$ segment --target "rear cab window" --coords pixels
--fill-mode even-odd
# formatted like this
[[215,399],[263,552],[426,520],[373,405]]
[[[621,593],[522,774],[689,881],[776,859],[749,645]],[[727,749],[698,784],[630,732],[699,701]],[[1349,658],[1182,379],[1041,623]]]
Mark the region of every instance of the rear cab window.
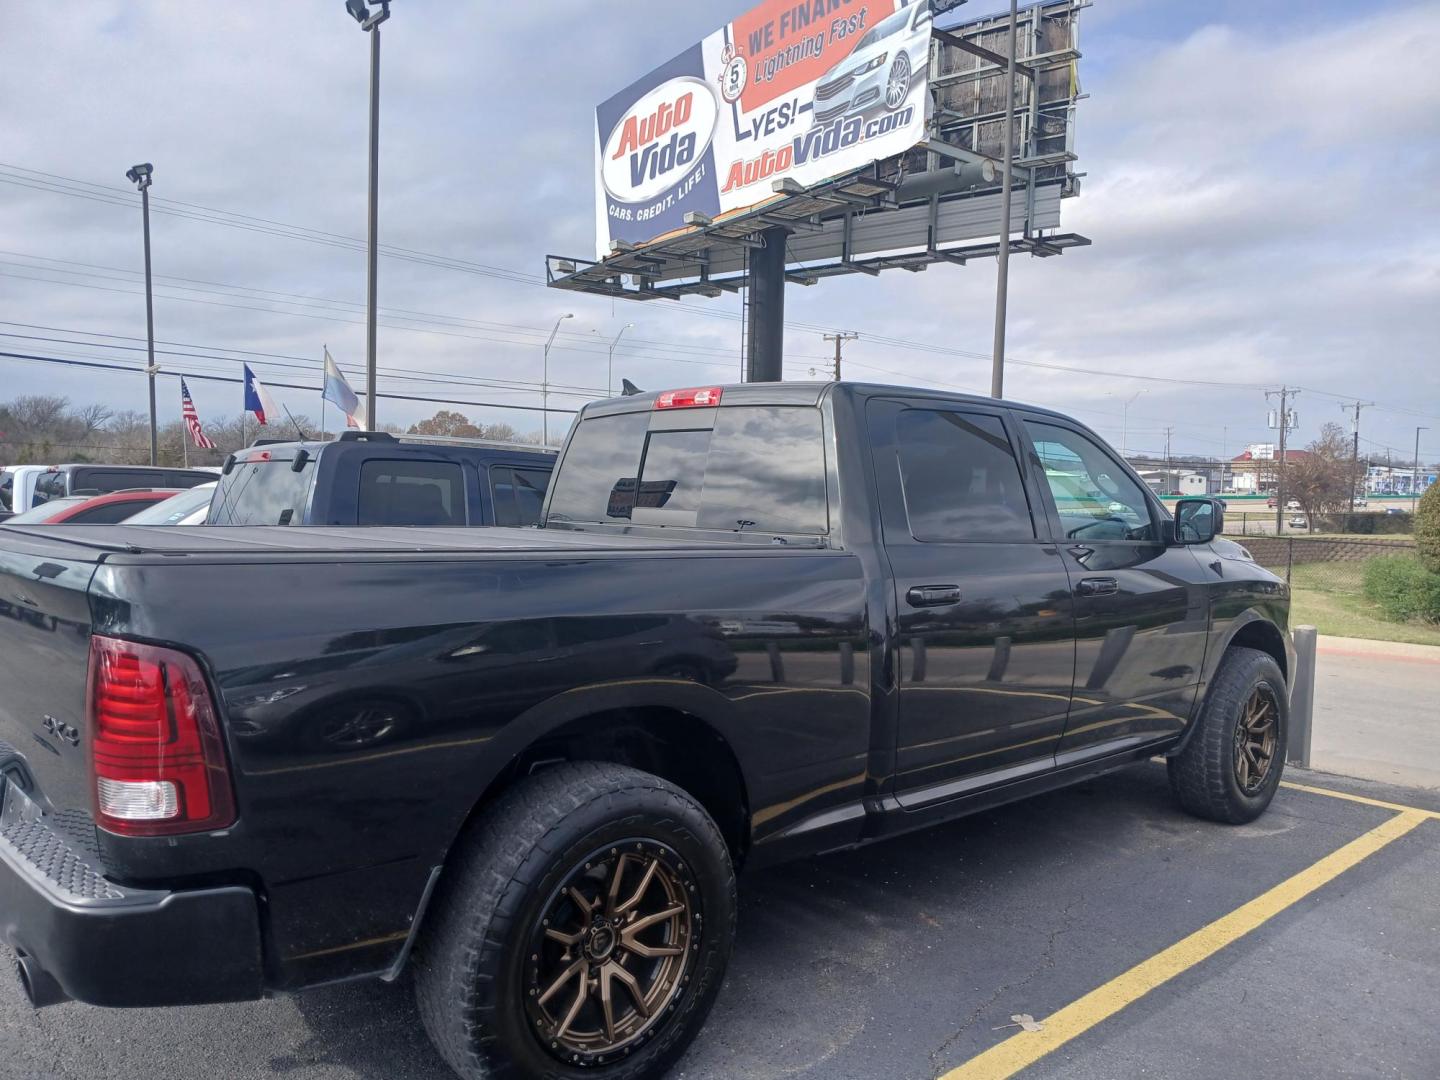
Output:
[[298,472],[294,467],[295,451],[287,450],[282,452],[252,451],[237,460],[229,473],[220,477],[207,524],[232,526],[249,525],[302,525],[315,473],[316,456],[309,453]]
[[650,526],[731,534],[768,541],[789,536],[820,537],[830,532],[822,415],[819,407],[739,405],[616,414],[585,419],[576,431],[554,482],[546,522],[549,527]]

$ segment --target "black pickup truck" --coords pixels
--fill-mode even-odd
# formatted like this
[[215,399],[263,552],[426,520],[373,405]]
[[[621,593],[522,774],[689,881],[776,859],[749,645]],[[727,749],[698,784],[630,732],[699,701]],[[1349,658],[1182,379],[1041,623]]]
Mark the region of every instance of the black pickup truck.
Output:
[[1025,406],[927,391],[840,383],[724,386],[615,399],[586,407],[563,450],[540,529],[0,528],[0,925],[32,1001],[151,1006],[244,1000],[341,980],[413,974],[424,1023],[443,1056],[462,1076],[655,1077],[676,1060],[710,1008],[725,969],[736,920],[734,869],[876,841],[1164,754],[1179,802],[1217,822],[1248,822],[1268,806],[1284,765],[1290,671],[1287,586],[1217,534],[1223,508],[1211,499],[1182,500],[1173,517],[1099,437],[1062,415]]

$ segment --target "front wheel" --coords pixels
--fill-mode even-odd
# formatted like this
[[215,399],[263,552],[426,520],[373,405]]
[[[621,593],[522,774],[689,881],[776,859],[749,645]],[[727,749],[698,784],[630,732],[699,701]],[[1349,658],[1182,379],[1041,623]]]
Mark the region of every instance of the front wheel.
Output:
[[1167,761],[1172,790],[1183,807],[1198,816],[1232,825],[1253,821],[1268,807],[1279,784],[1286,754],[1288,731],[1288,694],[1284,677],[1276,661],[1268,654],[1244,647],[1232,647],[1223,659],[1193,733],[1181,752]]
[[723,977],[735,930],[735,882],[728,851],[712,819],[689,795],[658,777],[626,767],[593,762],[555,766],[518,783],[463,837],[444,872],[416,951],[416,986],[421,1015],[431,1039],[450,1066],[468,1080],[505,1077],[636,1079],[661,1075],[681,1055],[704,1021]]

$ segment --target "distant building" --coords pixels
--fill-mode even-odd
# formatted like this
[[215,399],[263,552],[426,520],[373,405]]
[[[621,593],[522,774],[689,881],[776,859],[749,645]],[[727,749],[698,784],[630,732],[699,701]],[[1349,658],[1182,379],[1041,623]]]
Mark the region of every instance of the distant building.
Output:
[[1416,481],[1414,470],[1409,468],[1372,465],[1368,467],[1366,476],[1365,489],[1368,495],[1395,494],[1406,496],[1416,493],[1422,494],[1431,486],[1437,482],[1437,474],[1433,471],[1421,469],[1418,479],[1418,487],[1411,490]]
[[[1278,448],[1274,444],[1262,443],[1249,445],[1245,451],[1233,458],[1228,466],[1229,478],[1226,486],[1235,493],[1246,494],[1263,493],[1274,489],[1277,471]],[[1286,463],[1298,462],[1308,456],[1308,451],[1286,448]]]

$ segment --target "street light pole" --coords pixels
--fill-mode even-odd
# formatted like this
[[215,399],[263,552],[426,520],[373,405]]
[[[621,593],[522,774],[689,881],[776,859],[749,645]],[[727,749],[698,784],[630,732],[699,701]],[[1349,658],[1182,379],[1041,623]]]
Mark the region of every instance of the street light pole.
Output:
[[548,356],[561,324],[565,321],[574,317],[572,313],[566,313],[557,318],[555,325],[544,347],[543,354],[542,383],[542,426],[543,432],[541,444],[548,447]]
[[997,273],[996,304],[992,366],[991,397],[1003,398],[1004,363],[1008,293],[1008,268],[1011,225],[1013,166],[1013,130],[1018,0],[1011,0],[1006,78],[1005,112],[1003,130],[1001,221],[1000,240],[997,255]]
[[620,330],[610,344],[608,350],[607,375],[607,385],[606,389],[607,397],[613,396],[613,359],[616,348],[625,331],[634,327],[634,323],[627,323]]
[[154,352],[153,301],[148,192],[153,176],[153,164],[143,163],[128,169],[125,176],[136,185],[142,196],[142,210],[147,333],[147,368],[149,411],[149,460],[151,467],[158,464],[157,412],[156,407],[156,370]]
[[371,430],[378,430],[377,412],[377,319],[378,243],[378,159],[380,53],[381,41],[380,26],[389,16],[389,0],[380,0],[378,12],[371,14],[364,0],[346,0],[346,9],[371,38],[369,125],[367,275],[367,307],[366,324],[367,336],[366,399],[367,423]]
[[1126,458],[1128,453],[1128,408],[1142,395],[1148,391],[1142,388],[1129,398],[1122,407],[1122,458]]

